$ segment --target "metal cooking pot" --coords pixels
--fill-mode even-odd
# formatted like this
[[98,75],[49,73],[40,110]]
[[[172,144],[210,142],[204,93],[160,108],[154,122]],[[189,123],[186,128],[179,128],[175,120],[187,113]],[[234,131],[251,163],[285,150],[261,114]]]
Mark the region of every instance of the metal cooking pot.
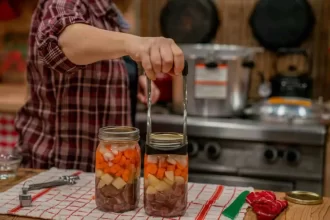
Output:
[[[214,117],[231,117],[242,113],[246,105],[248,94],[251,69],[253,68],[254,64],[253,60],[254,56],[257,52],[262,52],[261,48],[249,48],[231,45],[203,44],[185,44],[180,46],[184,53],[189,67],[189,73],[187,77],[188,98],[187,115]],[[172,92],[173,110],[175,113],[182,114],[182,85],[182,77],[173,77]]]
[[302,124],[312,124],[329,123],[329,111],[326,106],[322,103],[322,99],[317,102],[310,99],[299,98],[293,97],[272,97],[255,104],[251,107],[244,110],[245,115],[250,116],[250,118],[256,119],[262,121],[273,123]]

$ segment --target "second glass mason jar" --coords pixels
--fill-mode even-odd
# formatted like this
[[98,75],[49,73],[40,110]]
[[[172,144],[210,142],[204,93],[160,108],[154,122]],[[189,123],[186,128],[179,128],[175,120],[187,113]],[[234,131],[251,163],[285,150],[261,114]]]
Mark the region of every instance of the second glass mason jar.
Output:
[[184,144],[183,139],[183,135],[178,133],[152,133],[150,136],[150,144],[145,146],[144,165],[144,205],[146,213],[151,216],[168,217],[182,216],[185,214],[187,206],[188,167],[188,163],[187,144]]
[[114,212],[123,212],[136,209],[138,205],[140,193],[140,182],[139,182],[141,167],[141,162],[140,147],[138,143],[139,139],[139,131],[136,127],[104,127],[99,130],[99,145],[96,150],[95,169],[95,199],[97,208],[103,211]]

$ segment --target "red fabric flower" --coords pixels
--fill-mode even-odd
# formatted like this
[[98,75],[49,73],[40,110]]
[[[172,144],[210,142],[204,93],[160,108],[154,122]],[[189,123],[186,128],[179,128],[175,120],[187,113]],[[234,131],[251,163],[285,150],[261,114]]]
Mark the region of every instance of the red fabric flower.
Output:
[[252,209],[257,215],[258,220],[273,220],[278,215],[288,206],[288,202],[284,200],[277,200],[275,195],[273,192],[267,191],[262,191],[260,192],[252,192],[247,196],[246,201],[251,205]]

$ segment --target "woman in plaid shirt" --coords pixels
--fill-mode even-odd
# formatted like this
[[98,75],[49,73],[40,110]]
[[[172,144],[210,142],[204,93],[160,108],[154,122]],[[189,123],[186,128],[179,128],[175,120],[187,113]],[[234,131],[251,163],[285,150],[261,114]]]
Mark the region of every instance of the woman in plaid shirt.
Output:
[[16,128],[20,135],[18,146],[22,151],[24,157],[23,162],[24,167],[41,168],[46,169],[54,166],[60,168],[90,171],[94,170],[94,152],[98,142],[97,135],[98,129],[103,126],[116,125],[131,125],[128,78],[122,57],[127,55],[136,61],[141,63],[148,77],[154,81],[157,72],[164,72],[175,75],[180,74],[184,66],[184,59],[182,51],[172,40],[160,37],[140,37],[124,33],[119,24],[121,17],[111,0],[39,0],[39,4],[33,15],[29,39],[28,78],[30,98],[18,113],[16,120]]

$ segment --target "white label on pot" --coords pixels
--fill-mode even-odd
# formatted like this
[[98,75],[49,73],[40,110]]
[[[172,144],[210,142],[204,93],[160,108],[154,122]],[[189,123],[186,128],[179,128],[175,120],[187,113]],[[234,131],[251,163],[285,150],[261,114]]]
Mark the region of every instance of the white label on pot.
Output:
[[207,68],[205,65],[201,64],[197,64],[195,67],[195,84],[194,82],[195,87],[194,92],[195,90],[195,98],[202,99],[225,99],[227,95],[228,68],[228,66],[226,65],[218,65],[217,67],[213,68]]

